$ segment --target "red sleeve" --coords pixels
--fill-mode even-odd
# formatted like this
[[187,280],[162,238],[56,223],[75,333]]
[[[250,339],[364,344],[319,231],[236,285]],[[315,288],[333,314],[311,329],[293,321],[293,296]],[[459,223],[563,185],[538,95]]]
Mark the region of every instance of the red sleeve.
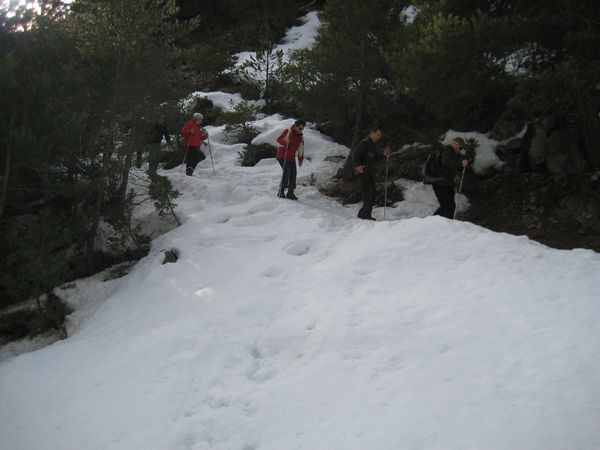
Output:
[[289,129],[285,129],[282,133],[277,139],[277,141],[281,146],[286,147],[288,143],[284,140],[287,135],[289,131]]
[[184,126],[181,130],[181,134],[185,136],[188,136],[191,128],[191,125],[189,121],[187,122],[186,122]]

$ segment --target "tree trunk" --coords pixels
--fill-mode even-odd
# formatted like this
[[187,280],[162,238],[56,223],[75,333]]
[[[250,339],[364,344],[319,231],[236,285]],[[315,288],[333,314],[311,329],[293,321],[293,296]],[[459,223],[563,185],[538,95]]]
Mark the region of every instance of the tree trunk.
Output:
[[102,207],[104,199],[104,193],[106,185],[106,178],[108,174],[111,155],[112,153],[112,144],[114,128],[114,120],[111,120],[109,129],[104,148],[102,167],[101,175],[98,181],[98,185],[96,197],[96,202],[92,218],[92,224],[88,238],[87,245],[87,255],[88,269],[92,274],[94,271],[94,246],[98,231],[102,211]]
[[[8,196],[9,182],[10,176],[11,154],[10,143],[6,147],[5,169],[3,181],[0,196],[0,223],[2,220],[3,214]],[[10,137],[13,130],[15,117],[16,113],[13,111],[10,123],[8,136],[10,142]]]
[[[119,190],[119,199],[120,211],[122,215],[125,210],[125,205],[127,194],[127,190],[128,182],[130,171],[132,165],[132,161],[135,145],[133,144],[138,142],[135,138],[132,142],[131,140],[126,147],[126,153],[125,164],[123,168],[122,175],[122,181]],[[136,128],[137,127],[133,126],[130,132],[130,137],[135,137]]]
[[352,159],[353,152],[356,147],[362,138],[362,131],[363,101],[363,97],[359,91],[357,106],[356,122],[355,122],[352,142],[351,149],[347,157],[342,170],[342,177],[343,181],[347,182],[351,182],[354,177],[354,165]]
[[599,115],[600,111],[600,94],[595,90],[580,95],[578,104],[579,110],[580,130],[585,149],[585,155],[590,166],[594,170],[600,169],[600,119]]

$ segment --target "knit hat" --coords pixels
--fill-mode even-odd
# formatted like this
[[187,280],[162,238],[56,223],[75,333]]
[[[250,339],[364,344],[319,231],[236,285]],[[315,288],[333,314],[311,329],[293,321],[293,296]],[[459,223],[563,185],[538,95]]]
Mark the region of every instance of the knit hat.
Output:
[[194,120],[199,120],[203,119],[203,115],[202,114],[197,112],[196,114],[195,112],[193,116]]
[[452,140],[457,143],[458,143],[461,148],[464,146],[465,146],[465,140],[461,137],[457,137]]

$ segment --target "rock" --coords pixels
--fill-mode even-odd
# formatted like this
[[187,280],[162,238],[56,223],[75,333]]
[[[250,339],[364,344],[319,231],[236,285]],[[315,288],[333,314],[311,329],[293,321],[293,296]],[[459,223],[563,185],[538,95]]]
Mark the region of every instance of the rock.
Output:
[[532,131],[530,149],[529,147],[528,156],[529,166],[531,170],[539,170],[546,163],[548,151],[548,138],[544,127],[538,123],[533,125]]
[[165,256],[162,264],[170,263],[174,263],[177,262],[178,258],[178,250],[176,249],[172,249],[164,252]]
[[504,112],[498,119],[494,125],[490,133],[490,138],[500,141],[508,139],[516,135],[523,130],[526,124],[525,120],[522,118],[522,114],[515,109],[511,108]]
[[505,145],[506,152],[509,153],[516,154],[520,153],[523,145],[523,138],[514,138],[509,140],[508,140]]
[[541,128],[547,137],[559,126],[559,122],[555,115],[548,115],[543,117],[537,121],[537,125]]
[[567,173],[581,173],[586,169],[587,163],[581,154],[575,143],[575,140],[570,138],[566,128],[560,128],[552,132],[547,142],[547,154],[546,167],[550,173],[556,174]]
[[345,160],[346,158],[346,157],[339,155],[341,156],[329,156],[325,158],[325,161],[332,162],[338,164]]

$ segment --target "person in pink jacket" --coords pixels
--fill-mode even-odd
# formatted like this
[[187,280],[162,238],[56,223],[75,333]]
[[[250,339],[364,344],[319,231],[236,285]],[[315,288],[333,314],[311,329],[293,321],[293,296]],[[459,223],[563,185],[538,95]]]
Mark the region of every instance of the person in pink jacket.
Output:
[[[296,158],[297,156],[299,166],[302,166],[304,155],[304,144],[303,131],[306,125],[305,120],[299,119],[289,128],[283,131],[276,141],[280,144],[276,154],[276,158],[283,170],[282,179],[278,193],[278,197],[298,200],[294,193],[296,186],[297,171],[296,164]],[[288,191],[286,196],[285,192],[286,187]]]
[[186,123],[181,130],[181,133],[184,138],[184,142],[185,154],[184,163],[186,166],[186,175],[192,176],[197,163],[206,158],[200,149],[201,142],[207,139],[209,135],[200,128],[203,118],[202,114],[198,113],[194,113],[193,118]]

